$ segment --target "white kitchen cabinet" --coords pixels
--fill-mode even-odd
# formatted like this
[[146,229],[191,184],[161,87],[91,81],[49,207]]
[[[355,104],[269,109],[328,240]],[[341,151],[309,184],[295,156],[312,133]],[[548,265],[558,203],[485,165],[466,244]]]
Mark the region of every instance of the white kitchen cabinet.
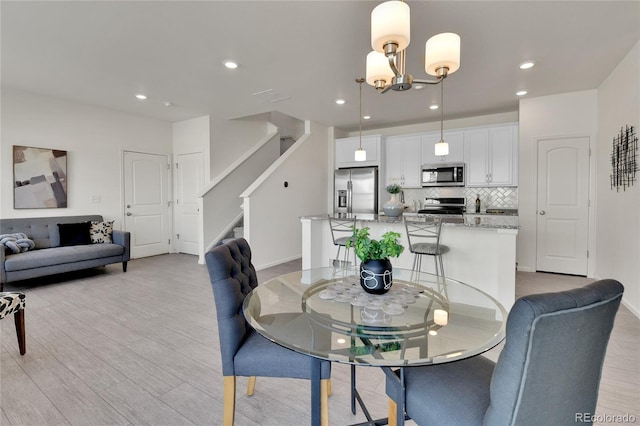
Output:
[[440,132],[433,132],[422,135],[422,164],[434,164],[446,162],[447,163],[460,162],[460,163],[464,161],[464,133],[461,131],[444,131],[444,140],[449,144],[449,154],[445,156],[435,156],[435,144],[440,141]]
[[385,139],[385,186],[396,183],[404,188],[417,188],[421,187],[420,175],[421,171],[421,135],[404,135],[402,136],[390,136]]
[[510,125],[473,129],[464,130],[466,174],[466,186],[517,186],[518,170],[518,142],[516,125]]
[[381,150],[381,145],[382,135],[368,135],[362,137],[362,146],[366,152],[366,161],[360,162],[356,162],[354,158],[355,151],[359,146],[359,136],[354,137],[335,139],[335,168],[357,167],[370,166],[379,166],[381,158],[380,154]]

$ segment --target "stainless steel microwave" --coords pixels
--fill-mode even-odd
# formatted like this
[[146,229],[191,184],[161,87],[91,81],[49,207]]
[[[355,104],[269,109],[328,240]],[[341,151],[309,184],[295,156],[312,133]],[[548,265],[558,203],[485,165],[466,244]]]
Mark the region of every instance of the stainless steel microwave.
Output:
[[454,186],[465,186],[465,167],[464,163],[438,163],[436,164],[427,164],[422,166],[421,181],[423,187]]

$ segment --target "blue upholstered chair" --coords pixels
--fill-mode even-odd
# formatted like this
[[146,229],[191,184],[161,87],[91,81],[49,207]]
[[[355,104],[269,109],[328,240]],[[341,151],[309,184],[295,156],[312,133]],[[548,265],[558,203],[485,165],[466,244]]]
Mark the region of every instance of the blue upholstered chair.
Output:
[[25,307],[25,294],[17,292],[0,292],[0,319],[2,319],[9,315],[13,314],[18,342],[20,354],[23,355],[26,353],[26,339],[24,315]]
[[[608,279],[595,282],[584,287],[562,292],[531,295],[518,299],[510,311],[507,321],[505,345],[496,364],[481,355],[450,363],[404,369],[406,414],[419,425],[457,426],[487,425],[491,426],[512,425],[523,426],[592,424],[584,418],[595,413],[602,367],[609,338],[624,289],[618,281]],[[395,413],[401,390],[398,381],[387,379],[387,393],[391,399],[389,406],[391,424],[395,424]]]
[[251,262],[251,250],[246,240],[239,238],[227,241],[223,244],[215,247],[206,253],[205,258],[212,286],[217,315],[224,385],[224,404],[223,425],[228,426],[233,424],[235,405],[235,390],[236,376],[250,377],[247,395],[253,395],[256,376],[311,379],[312,369],[319,361],[321,365],[321,420],[323,425],[328,424],[328,393],[331,363],[298,353],[280,346],[265,338],[251,328],[244,317],[242,308],[245,297],[258,285],[256,271]]

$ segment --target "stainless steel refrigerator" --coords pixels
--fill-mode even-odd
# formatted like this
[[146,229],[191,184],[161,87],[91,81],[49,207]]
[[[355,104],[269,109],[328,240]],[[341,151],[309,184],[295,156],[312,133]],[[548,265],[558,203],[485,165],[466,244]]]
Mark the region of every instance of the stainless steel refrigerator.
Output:
[[374,214],[378,212],[378,167],[364,167],[358,168],[339,169],[335,171],[334,188],[335,192],[334,205],[334,211],[337,213],[369,213]]

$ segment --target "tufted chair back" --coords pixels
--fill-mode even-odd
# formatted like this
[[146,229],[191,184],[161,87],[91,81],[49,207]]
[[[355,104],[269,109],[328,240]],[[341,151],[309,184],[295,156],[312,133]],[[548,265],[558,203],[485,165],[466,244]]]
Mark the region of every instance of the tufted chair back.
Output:
[[215,247],[206,253],[205,258],[212,286],[215,301],[222,361],[223,375],[228,376],[235,375],[234,368],[234,356],[251,329],[248,325],[243,314],[242,308],[245,297],[258,285],[257,277],[255,269],[251,262],[251,253],[250,246],[244,238],[228,240],[225,244]]
[[[433,424],[444,426],[537,426],[542,425],[567,426],[582,423],[592,424],[585,417],[595,413],[600,380],[606,349],[624,289],[623,285],[616,280],[604,279],[573,290],[530,295],[518,299],[511,309],[507,319],[505,344],[496,363],[480,355],[449,363],[417,367],[405,368],[405,411],[418,425]],[[393,400],[402,402],[398,380],[387,379],[387,393]],[[403,411],[390,403],[390,416],[402,421]]]
[[484,425],[575,424],[577,414],[595,412],[602,367],[609,338],[624,289],[618,281],[608,279],[592,283],[584,287],[562,292],[531,295],[519,299],[512,308],[507,321],[506,342],[492,376],[490,392],[490,404],[484,418]]

